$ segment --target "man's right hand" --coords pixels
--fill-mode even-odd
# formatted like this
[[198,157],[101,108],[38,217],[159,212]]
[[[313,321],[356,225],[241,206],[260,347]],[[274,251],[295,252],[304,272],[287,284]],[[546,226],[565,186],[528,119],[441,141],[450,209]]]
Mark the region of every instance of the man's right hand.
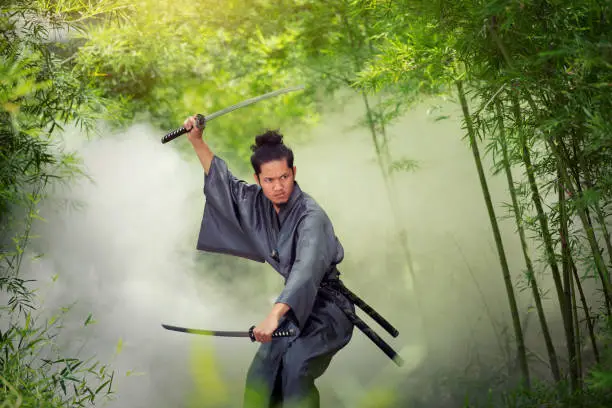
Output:
[[205,124],[202,128],[198,128],[197,123],[196,115],[189,117],[185,120],[183,127],[190,130],[187,134],[188,139],[192,144],[197,143],[202,143],[202,137]]
[[183,125],[185,129],[189,129],[187,136],[193,147],[203,167],[206,174],[208,174],[214,155],[208,146],[206,142],[204,142],[202,136],[205,125],[200,128],[196,127],[197,120],[195,115],[186,119]]

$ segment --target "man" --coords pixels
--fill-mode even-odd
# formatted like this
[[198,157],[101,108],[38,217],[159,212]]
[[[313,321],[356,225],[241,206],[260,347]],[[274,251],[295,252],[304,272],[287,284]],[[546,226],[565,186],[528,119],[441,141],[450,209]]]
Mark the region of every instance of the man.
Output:
[[[230,254],[261,262],[268,262],[285,280],[285,286],[268,315],[254,329],[254,336],[261,344],[248,371],[244,399],[244,407],[271,407],[282,403],[282,407],[319,407],[319,396],[314,381],[324,373],[334,355],[351,340],[354,325],[349,316],[355,312],[353,303],[345,296],[326,287],[326,282],[339,282],[339,273],[335,266],[344,258],[343,247],[335,236],[333,226],[327,215],[311,197],[302,191],[295,180],[296,168],[293,164],[293,152],[283,143],[281,134],[270,131],[256,137],[251,160],[256,184],[249,184],[234,177],[223,160],[214,154],[202,137],[203,130],[196,127],[195,116],[185,120],[184,127],[189,130],[188,137],[204,169],[205,175],[204,191],[206,202],[197,249],[206,251]],[[271,339],[271,335],[278,328],[295,330],[296,336]]]

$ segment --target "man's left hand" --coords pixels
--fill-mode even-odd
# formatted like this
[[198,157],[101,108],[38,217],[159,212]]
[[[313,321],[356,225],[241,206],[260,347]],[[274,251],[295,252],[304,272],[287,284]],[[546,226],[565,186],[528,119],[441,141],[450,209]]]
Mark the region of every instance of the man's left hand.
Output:
[[275,315],[270,315],[252,330],[253,331],[256,341],[263,343],[271,342],[273,332],[278,328],[279,320]]

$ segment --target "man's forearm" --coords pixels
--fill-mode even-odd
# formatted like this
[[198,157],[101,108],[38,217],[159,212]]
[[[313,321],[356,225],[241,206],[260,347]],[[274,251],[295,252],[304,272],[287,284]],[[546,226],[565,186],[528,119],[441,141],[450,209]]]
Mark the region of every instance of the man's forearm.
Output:
[[273,307],[271,313],[270,311],[270,316],[273,316],[278,320],[282,317],[290,310],[290,306],[284,303],[276,303]]
[[202,140],[192,142],[192,145],[203,167],[206,174],[208,174],[211,166],[214,155],[207,143]]

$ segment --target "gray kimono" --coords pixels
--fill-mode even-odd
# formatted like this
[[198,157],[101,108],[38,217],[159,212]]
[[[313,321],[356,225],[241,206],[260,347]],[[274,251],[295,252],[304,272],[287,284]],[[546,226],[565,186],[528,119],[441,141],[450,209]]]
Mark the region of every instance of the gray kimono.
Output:
[[296,337],[277,338],[260,346],[247,374],[244,407],[270,407],[281,401],[286,406],[296,400],[308,407],[319,407],[319,398],[313,381],[325,371],[333,356],[350,341],[354,327],[346,313],[355,311],[353,303],[340,293],[320,288],[327,281],[339,281],[336,265],[342,261],[344,254],[343,247],[335,236],[332,224],[326,214],[310,196],[300,190],[297,182],[287,203],[277,213],[258,185],[246,183],[234,177],[223,160],[215,156],[205,180],[204,191],[206,202],[197,246],[198,250],[229,254],[261,262],[268,262],[285,280],[285,286],[277,300],[290,306],[290,311],[280,320],[279,329],[295,329]]

